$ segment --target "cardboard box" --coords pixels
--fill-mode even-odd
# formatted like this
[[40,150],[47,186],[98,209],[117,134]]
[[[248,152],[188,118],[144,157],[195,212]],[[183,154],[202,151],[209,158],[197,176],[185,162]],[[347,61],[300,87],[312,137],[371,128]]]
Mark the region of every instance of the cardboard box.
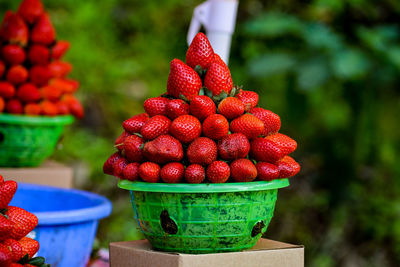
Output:
[[37,167],[8,168],[0,167],[0,174],[7,180],[13,180],[17,182],[36,184],[46,185],[59,187],[66,188],[72,188],[73,184],[73,169],[62,164],[52,161],[45,161],[41,166]]
[[220,253],[212,254],[198,254],[200,255],[160,252],[152,250],[150,243],[146,240],[142,240],[122,242],[110,243],[110,259],[111,267],[200,267],[219,267],[223,266],[236,267],[304,267],[304,247],[299,245],[294,245],[266,239],[260,239],[256,246],[249,250],[241,252]]

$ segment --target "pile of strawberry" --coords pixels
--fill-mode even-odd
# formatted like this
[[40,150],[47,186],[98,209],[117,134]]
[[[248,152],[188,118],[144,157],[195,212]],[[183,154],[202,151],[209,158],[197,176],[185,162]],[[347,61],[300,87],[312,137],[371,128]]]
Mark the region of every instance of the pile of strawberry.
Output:
[[51,116],[71,114],[78,118],[82,118],[84,114],[82,106],[73,94],[80,87],[77,81],[67,78],[68,73],[73,69],[71,63],[60,60],[69,47],[69,42],[55,40],[56,34],[48,14],[46,13],[40,0],[23,0],[17,12],[7,11],[0,27],[0,113],[5,112],[13,114],[42,115]]
[[38,225],[38,220],[36,216],[19,207],[8,206],[14,195],[17,189],[17,183],[14,181],[4,181],[4,178],[0,174],[0,266],[5,267],[37,266],[44,267],[48,267],[43,257],[33,257],[39,249],[39,243],[35,240],[25,236],[34,229]]
[[158,97],[147,99],[144,103],[145,113],[139,114],[123,122],[124,133],[116,139],[115,145],[118,151],[110,156],[104,164],[103,169],[104,173],[132,181],[140,179],[147,182],[154,182],[179,183],[185,181],[189,183],[209,182],[213,183],[236,182],[249,182],[254,180],[269,181],[275,179],[291,177],[299,172],[300,166],[289,154],[296,149],[297,143],[289,137],[278,132],[281,126],[280,117],[271,111],[258,107],[258,93],[246,91],[233,86],[229,69],[219,56],[215,54],[206,36],[200,32],[193,40],[186,53],[186,64],[177,58],[171,62],[167,86],[167,93]]

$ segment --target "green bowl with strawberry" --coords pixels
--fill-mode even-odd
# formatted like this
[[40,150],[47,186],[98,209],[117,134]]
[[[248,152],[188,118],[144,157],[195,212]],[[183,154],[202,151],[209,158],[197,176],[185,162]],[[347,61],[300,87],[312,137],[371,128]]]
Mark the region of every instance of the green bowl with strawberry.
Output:
[[248,249],[255,245],[258,240],[266,230],[273,216],[278,189],[289,186],[288,178],[269,181],[258,181],[249,183],[199,184],[176,184],[133,182],[120,179],[118,186],[131,192],[131,201],[135,218],[138,222],[142,232],[156,250],[196,254],[228,252]]

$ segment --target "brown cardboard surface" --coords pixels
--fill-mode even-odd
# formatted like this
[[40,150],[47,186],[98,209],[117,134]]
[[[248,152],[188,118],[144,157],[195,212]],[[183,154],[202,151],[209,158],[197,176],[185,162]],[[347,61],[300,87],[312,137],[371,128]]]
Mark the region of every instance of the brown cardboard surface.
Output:
[[241,252],[220,253],[212,254],[201,254],[199,255],[161,252],[152,250],[151,246],[147,240],[142,240],[110,243],[110,255],[111,267],[208,267],[219,267],[223,266],[236,267],[304,267],[304,247],[280,242],[267,239],[260,239],[256,246],[249,250]]
[[13,180],[17,182],[46,185],[59,187],[66,188],[72,188],[73,184],[73,172],[72,168],[66,166],[60,163],[52,161],[46,161],[40,167],[6,168],[0,167],[0,174],[7,180]]

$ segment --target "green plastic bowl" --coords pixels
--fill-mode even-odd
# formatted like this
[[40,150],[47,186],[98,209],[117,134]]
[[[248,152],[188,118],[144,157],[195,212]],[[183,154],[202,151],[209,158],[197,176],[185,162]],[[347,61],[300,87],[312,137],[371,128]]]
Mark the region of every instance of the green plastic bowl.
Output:
[[48,157],[52,154],[59,139],[64,129],[64,125],[71,124],[75,119],[71,116],[58,116],[54,117],[15,115],[7,114],[0,114],[0,166],[5,167],[23,167],[38,166]]
[[240,251],[253,247],[267,228],[273,215],[278,189],[289,185],[288,179],[281,179],[268,182],[263,181],[243,183],[206,184],[176,184],[133,182],[125,180],[119,181],[118,187],[131,191],[131,200],[135,216],[143,233],[156,250],[196,254]]

